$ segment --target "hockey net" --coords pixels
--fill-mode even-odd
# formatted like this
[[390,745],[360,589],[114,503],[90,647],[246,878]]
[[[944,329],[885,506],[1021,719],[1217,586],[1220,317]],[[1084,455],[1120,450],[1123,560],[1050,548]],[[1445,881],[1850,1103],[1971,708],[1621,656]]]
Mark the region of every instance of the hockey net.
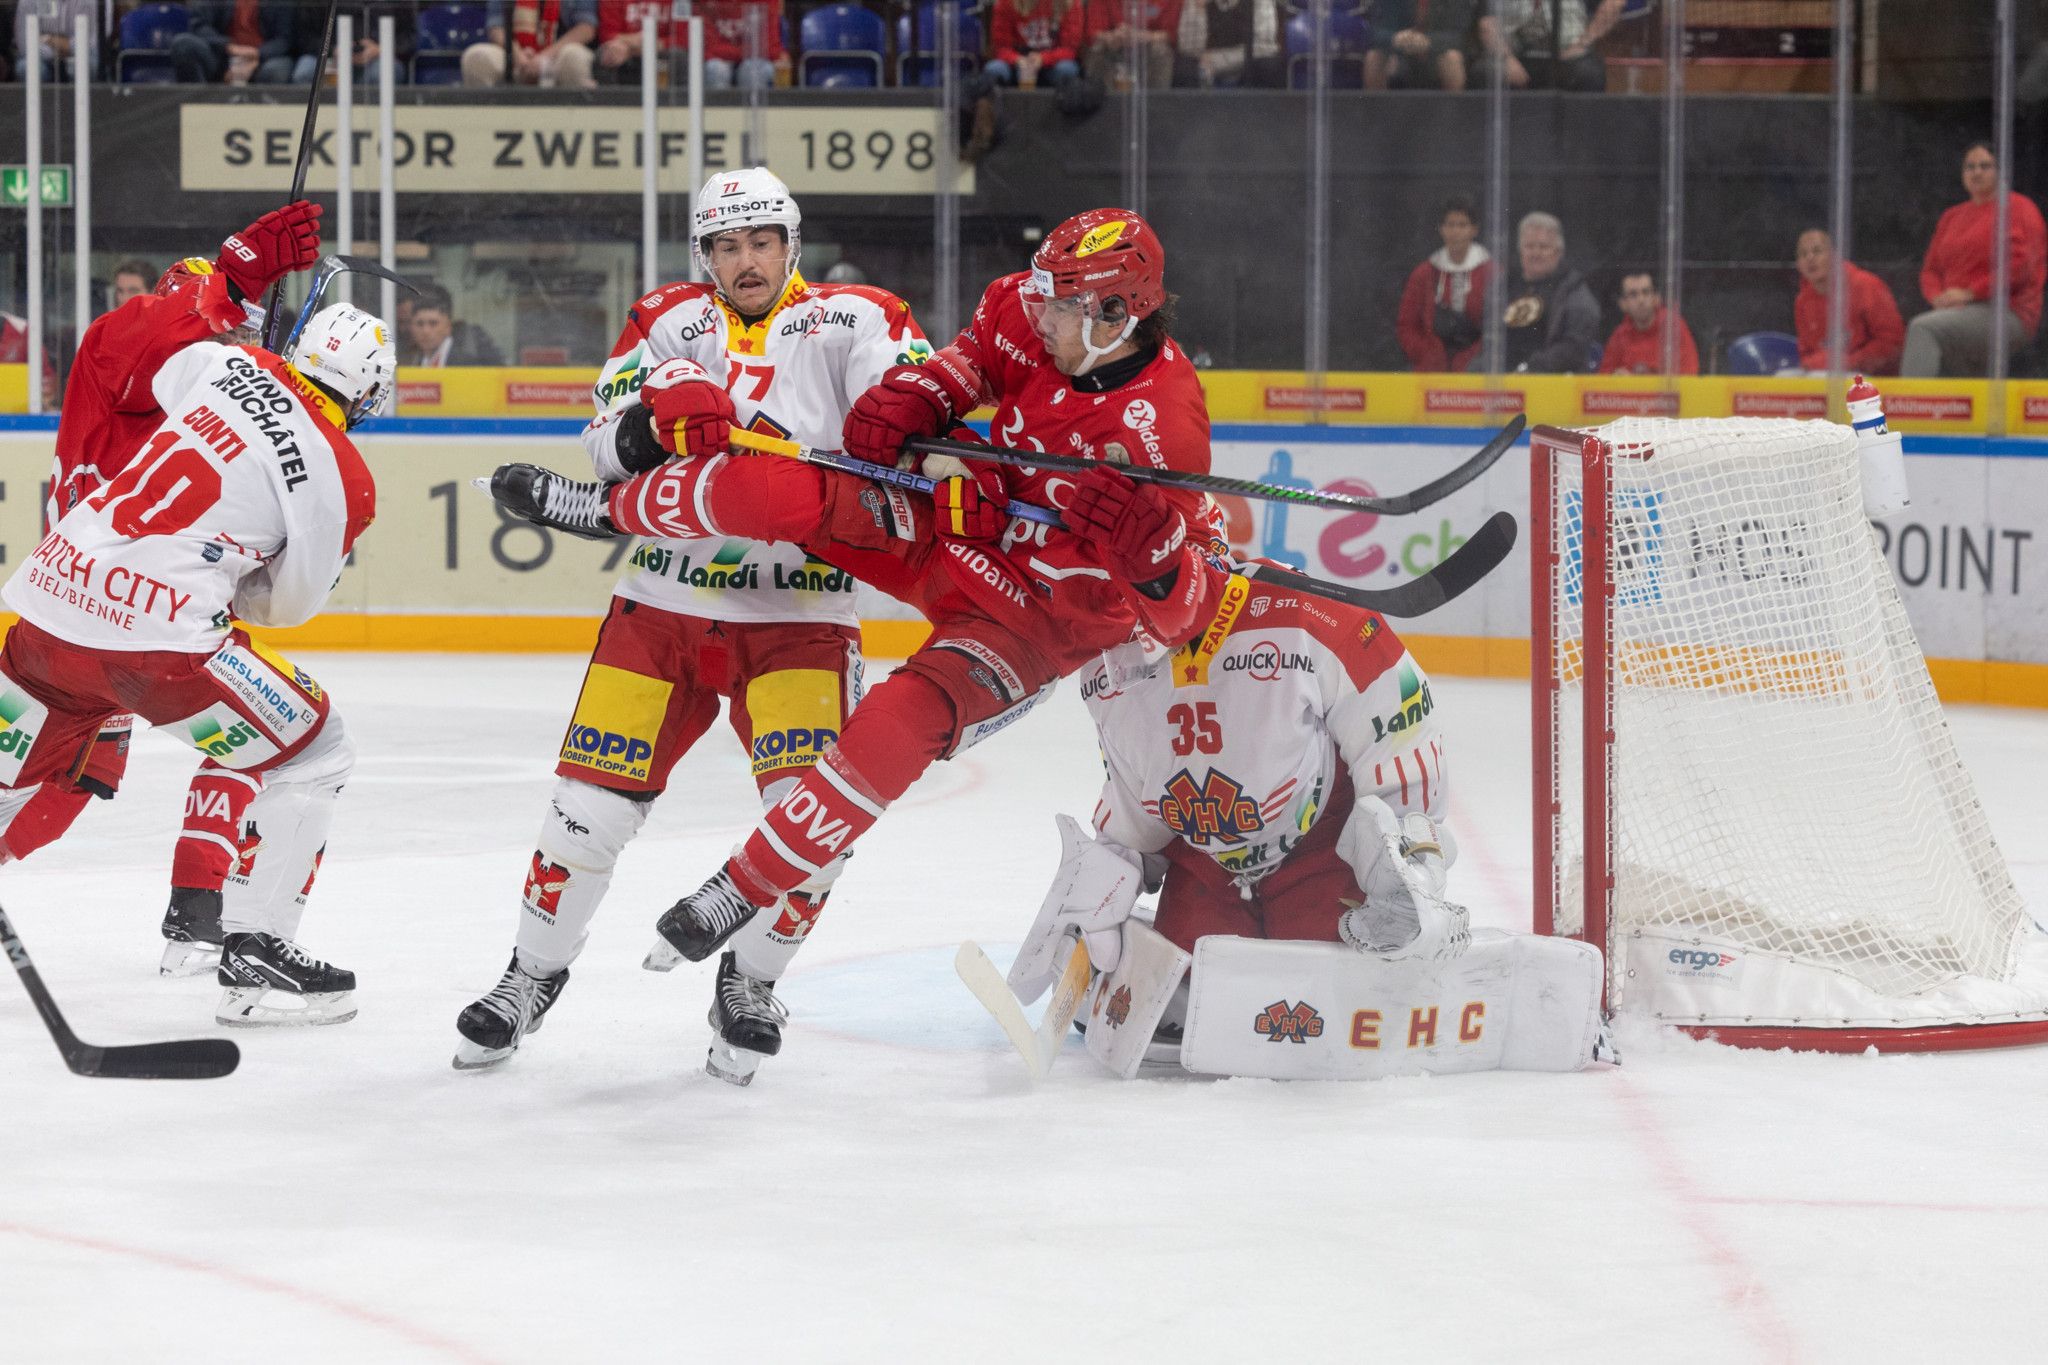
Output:
[[1849,428],[1825,422],[1624,419],[1586,433],[1539,427],[1532,442],[1532,674],[1534,686],[1536,928],[1586,938],[1607,953],[1609,1005],[1739,1044],[1827,1049],[1924,1049],[2048,1041],[2048,964],[1960,761],[1896,589],[1862,509],[1856,440]]

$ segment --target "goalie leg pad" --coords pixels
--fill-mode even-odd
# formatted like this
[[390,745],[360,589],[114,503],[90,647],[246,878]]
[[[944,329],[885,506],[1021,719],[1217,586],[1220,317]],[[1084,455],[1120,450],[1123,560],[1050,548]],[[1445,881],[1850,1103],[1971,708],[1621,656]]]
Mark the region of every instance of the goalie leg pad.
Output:
[[594,915],[610,885],[618,857],[646,820],[652,803],[573,778],[558,778],[526,875],[516,942],[520,964],[534,977],[550,977],[572,964],[581,953]]
[[1601,963],[1598,949],[1575,940],[1482,931],[1464,954],[1450,961],[1381,960],[1335,944],[1263,941],[1213,935],[1196,943],[1182,1065],[1196,1073],[1281,1079],[1366,1080],[1398,1075],[1447,1074],[1495,1069],[1569,1071],[1591,1064],[1600,1024]]
[[1124,1080],[1133,1078],[1147,1057],[1147,1049],[1193,958],[1144,922],[1127,918],[1122,924],[1122,949],[1116,970],[1097,976],[1085,1008],[1086,1048],[1097,1061]]

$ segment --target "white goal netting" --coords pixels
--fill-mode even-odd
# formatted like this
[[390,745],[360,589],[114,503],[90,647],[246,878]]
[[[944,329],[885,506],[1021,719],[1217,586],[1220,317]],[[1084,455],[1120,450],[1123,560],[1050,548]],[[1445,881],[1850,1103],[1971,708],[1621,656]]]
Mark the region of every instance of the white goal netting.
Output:
[[[1953,744],[1904,610],[1862,508],[1855,437],[1848,428],[1826,422],[1626,419],[1596,429],[1612,451],[1607,571],[1614,587],[1608,649],[1614,740],[1605,770],[1612,787],[1615,892],[1608,948],[1614,1003],[1631,991],[1624,940],[1633,935],[1726,944],[1848,976],[1876,997],[1912,997],[1967,976],[2003,981],[2012,975],[2028,920]],[[1579,933],[1584,867],[1581,700],[1589,675],[1582,562],[1587,518],[1584,472],[1576,448],[1553,447],[1547,493],[1554,571],[1546,574],[1553,625],[1555,788],[1552,893],[1558,932]]]

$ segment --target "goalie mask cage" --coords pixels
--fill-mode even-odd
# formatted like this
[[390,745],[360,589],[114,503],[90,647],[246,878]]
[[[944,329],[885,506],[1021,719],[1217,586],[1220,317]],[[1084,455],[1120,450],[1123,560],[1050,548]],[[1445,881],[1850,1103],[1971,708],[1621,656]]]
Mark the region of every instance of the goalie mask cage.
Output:
[[1606,954],[1608,1005],[1734,1045],[1834,1051],[1967,1049],[2048,1041],[2048,941],[2033,930],[1960,761],[1896,589],[1862,509],[1857,444],[1850,428],[1820,421],[1620,419],[1591,433],[1542,426],[1532,435],[1532,637],[1536,929],[1590,940]]

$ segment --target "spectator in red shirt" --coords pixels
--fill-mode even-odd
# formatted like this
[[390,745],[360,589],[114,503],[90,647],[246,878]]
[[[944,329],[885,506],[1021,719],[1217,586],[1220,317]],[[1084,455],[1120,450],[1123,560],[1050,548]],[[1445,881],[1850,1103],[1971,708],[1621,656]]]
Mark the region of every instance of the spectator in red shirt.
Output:
[[[1974,143],[1964,153],[1962,178],[1970,200],[1950,208],[1941,216],[1923,262],[1920,285],[1932,311],[1914,317],[1907,328],[1901,373],[1906,376],[1978,376],[1986,373],[1990,351],[1993,244],[1999,177],[1995,154],[1987,143]],[[2006,342],[2009,351],[2021,348],[2036,332],[2042,308],[2044,280],[2048,280],[2048,228],[2037,205],[2023,195],[2008,192],[2008,273]]]
[[1170,84],[1173,66],[1173,37],[1179,30],[1181,0],[1139,0],[1140,23],[1135,29],[1127,25],[1126,0],[1073,0],[1061,25],[1061,40],[1065,46],[1081,54],[1082,67],[1086,73],[1111,88],[1125,88],[1136,82],[1152,88],[1165,88]]
[[[698,0],[693,13],[705,20],[705,85],[707,89],[745,88],[772,89],[790,66],[781,42],[781,0]],[[680,51],[686,46],[681,20],[671,21],[669,0],[597,0],[596,62],[600,78],[607,83],[637,84],[643,14],[652,13],[657,18],[662,50]]]
[[594,88],[592,41],[597,31],[595,0],[488,0],[486,11],[486,41],[470,45],[462,54],[461,65],[464,86],[489,86],[507,82],[506,55],[508,23],[512,42],[511,84],[569,88]]
[[1414,269],[1405,286],[1397,321],[1397,335],[1415,372],[1454,372],[1467,370],[1481,348],[1487,282],[1495,267],[1488,251],[1477,242],[1476,210],[1470,198],[1456,195],[1445,203],[1437,224],[1442,246]]
[[1638,272],[1623,276],[1619,300],[1625,318],[1607,341],[1598,370],[1600,374],[1666,374],[1664,359],[1664,333],[1668,315],[1675,322],[1677,374],[1697,375],[1700,367],[1693,337],[1683,318],[1668,314],[1651,272]]
[[[1904,342],[1904,325],[1891,290],[1876,276],[1846,261],[1842,265],[1848,295],[1845,322],[1844,370],[1877,376],[1896,375]],[[1829,288],[1831,283],[1834,252],[1831,236],[1823,229],[1809,228],[1798,238],[1795,264],[1803,280],[1793,307],[1801,365],[1810,371],[1828,371]]]
[[1061,41],[1065,0],[996,0],[990,19],[990,57],[983,74],[994,84],[1026,87],[1059,88],[1081,75],[1077,53]]

